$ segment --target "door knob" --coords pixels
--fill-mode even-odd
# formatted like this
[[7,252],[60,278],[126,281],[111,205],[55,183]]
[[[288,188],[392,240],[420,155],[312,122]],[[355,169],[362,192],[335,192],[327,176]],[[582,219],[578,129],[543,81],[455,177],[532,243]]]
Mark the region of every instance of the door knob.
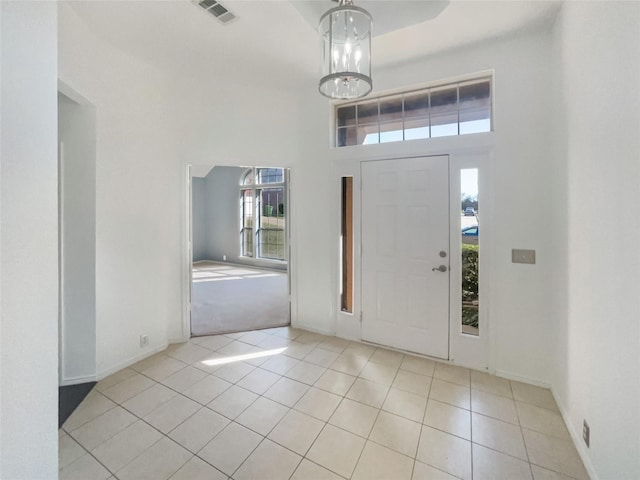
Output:
[[432,271],[446,272],[447,271],[447,267],[444,265],[440,265],[440,266],[432,268]]

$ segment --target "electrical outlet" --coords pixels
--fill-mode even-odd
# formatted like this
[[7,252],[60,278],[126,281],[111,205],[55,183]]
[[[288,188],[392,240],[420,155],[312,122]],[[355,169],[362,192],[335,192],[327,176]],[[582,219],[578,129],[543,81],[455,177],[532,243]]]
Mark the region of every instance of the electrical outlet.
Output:
[[223,255],[222,258],[223,261],[226,261],[226,255]]
[[143,347],[148,346],[149,342],[149,336],[145,334],[144,335],[140,335],[140,347]]
[[589,425],[586,420],[583,420],[583,438],[586,445],[589,449],[590,443],[590,429]]

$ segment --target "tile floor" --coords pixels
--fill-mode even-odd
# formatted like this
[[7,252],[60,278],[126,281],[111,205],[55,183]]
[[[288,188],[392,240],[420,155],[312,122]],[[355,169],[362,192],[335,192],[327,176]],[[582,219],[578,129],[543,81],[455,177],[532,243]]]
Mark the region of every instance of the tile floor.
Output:
[[228,480],[390,479],[556,480],[589,479],[548,390],[413,356],[285,327],[259,331],[195,338],[186,343],[175,345],[101,381],[59,431],[60,479],[121,480]]

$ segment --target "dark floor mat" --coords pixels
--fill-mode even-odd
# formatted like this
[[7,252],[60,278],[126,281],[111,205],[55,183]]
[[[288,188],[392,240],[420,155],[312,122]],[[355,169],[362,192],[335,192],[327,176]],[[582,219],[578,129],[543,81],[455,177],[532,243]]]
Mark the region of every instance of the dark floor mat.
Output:
[[59,387],[59,429],[96,384],[96,382],[90,382],[86,383]]

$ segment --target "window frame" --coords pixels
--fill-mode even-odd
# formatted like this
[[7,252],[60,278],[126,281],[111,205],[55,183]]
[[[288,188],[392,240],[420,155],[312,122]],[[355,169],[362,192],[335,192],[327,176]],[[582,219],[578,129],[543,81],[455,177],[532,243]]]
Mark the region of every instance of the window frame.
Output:
[[[494,76],[491,70],[436,83],[386,92],[374,97],[369,97],[359,101],[334,102],[333,106],[332,129],[332,148],[340,148],[413,140],[423,140],[446,136],[472,135],[478,133],[489,133],[494,131]],[[489,111],[488,120],[490,128],[486,131],[461,133],[461,113],[465,111],[465,107],[460,105],[460,89],[470,85],[488,83],[489,89],[488,103],[487,107]],[[432,127],[432,117],[431,92],[450,89],[455,87],[456,97],[455,115],[457,118],[456,122],[449,125],[455,125],[457,133],[433,136]],[[377,123],[370,122],[370,117],[367,118],[366,127],[377,126],[378,140],[373,142],[360,141],[362,136],[359,127],[366,124],[359,125],[358,116],[359,105],[370,104],[377,101],[378,107]],[[423,115],[416,115],[406,116],[405,101],[406,97],[418,97],[420,93],[427,95],[427,112]],[[400,97],[402,104],[402,117],[394,121],[381,121],[384,100],[396,101]],[[427,128],[428,135],[408,138],[406,124],[426,120],[426,125],[420,128]],[[396,140],[381,141],[384,133],[389,133],[389,131],[383,131],[383,127],[394,123],[401,124],[403,130],[395,130],[391,132],[399,132],[401,137]],[[339,111],[353,106],[353,117],[340,126]],[[356,143],[348,143],[354,139]],[[341,136],[345,139],[341,143]]]
[[[280,167],[252,167],[245,170],[240,177],[239,188],[239,241],[240,257],[265,262],[288,263],[288,235],[287,228],[288,196],[288,169]],[[262,250],[261,235],[269,229],[262,227],[263,207],[262,192],[269,189],[281,189],[283,210],[282,217],[284,219],[282,248],[283,252],[282,258],[268,256],[264,256]],[[282,182],[261,182],[260,171],[269,169],[282,170]],[[245,195],[246,191],[251,191],[252,204],[251,209],[252,226],[248,228],[245,224]],[[247,228],[251,230],[251,251],[247,253],[245,237]],[[252,173],[252,183],[245,184],[246,178]],[[280,245],[276,243],[276,248]]]

